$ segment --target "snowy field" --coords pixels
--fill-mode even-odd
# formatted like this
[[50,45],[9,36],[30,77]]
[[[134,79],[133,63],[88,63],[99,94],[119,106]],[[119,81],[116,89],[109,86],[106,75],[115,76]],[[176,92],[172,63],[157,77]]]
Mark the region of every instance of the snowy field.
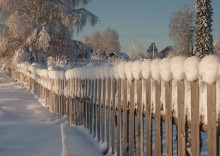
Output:
[[40,105],[40,103],[29,93],[17,84],[9,81],[6,75],[0,69],[0,139],[0,155],[3,156],[89,156],[102,156],[101,148],[89,139],[85,134],[85,130],[79,127],[70,127],[65,125],[65,119],[58,119],[46,108]]

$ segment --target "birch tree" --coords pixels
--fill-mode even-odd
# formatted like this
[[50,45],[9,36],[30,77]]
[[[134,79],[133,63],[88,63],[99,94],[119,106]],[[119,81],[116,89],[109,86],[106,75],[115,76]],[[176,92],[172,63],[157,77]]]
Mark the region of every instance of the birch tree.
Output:
[[[71,56],[71,54],[74,54],[74,50],[79,42],[71,40],[75,37],[73,35],[80,32],[88,22],[92,26],[96,24],[99,18],[84,8],[85,5],[89,4],[90,0],[18,0],[0,0],[0,11],[2,12],[1,27],[2,33],[0,41],[0,47],[5,47],[0,49],[2,55],[5,55],[9,57],[13,56],[15,51],[20,51],[17,49],[21,49],[27,53],[31,53],[30,50],[34,50],[37,54],[41,53],[46,56],[67,55]],[[6,46],[5,41],[9,41]]]
[[177,51],[179,51],[175,53],[179,55],[184,55],[189,56],[193,55],[193,51],[192,49],[194,42],[194,11],[192,11],[189,7],[185,6],[180,10],[178,11],[173,13],[171,17],[170,24],[170,30],[169,34],[171,38],[172,38],[174,42],[174,46]]

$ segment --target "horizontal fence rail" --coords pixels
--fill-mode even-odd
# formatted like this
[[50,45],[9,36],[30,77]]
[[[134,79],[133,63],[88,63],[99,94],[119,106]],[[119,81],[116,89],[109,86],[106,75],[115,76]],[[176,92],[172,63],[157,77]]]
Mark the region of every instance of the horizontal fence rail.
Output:
[[[37,95],[43,104],[56,114],[60,118],[66,115],[68,120],[69,125],[74,124],[88,128],[92,136],[100,142],[106,144],[106,152],[117,153],[118,156],[122,155],[139,156],[145,155],[149,156],[154,155],[158,156],[165,154],[169,156],[174,155],[182,156],[189,155],[204,155],[203,146],[207,146],[207,152],[209,156],[217,156],[219,153],[219,100],[220,82],[217,77],[212,83],[207,82],[199,76],[193,78],[192,74],[186,78],[188,73],[184,72],[186,76],[179,80],[169,77],[169,72],[162,75],[159,79],[154,70],[156,70],[156,65],[163,70],[168,70],[166,60],[150,60],[150,65],[148,61],[134,62],[135,67],[131,67],[128,62],[124,64],[124,73],[120,74],[122,64],[117,65],[117,71],[115,71],[115,66],[106,66],[102,68],[83,68],[66,71],[51,71],[31,66],[23,65],[19,65],[16,70],[12,75],[13,78],[26,86],[33,94]],[[145,71],[150,67],[151,76],[147,76],[143,71],[144,63],[145,63]],[[198,69],[198,62],[202,64],[202,61],[195,58],[189,58],[197,61],[189,61],[189,65],[197,62]],[[112,74],[112,70],[119,76],[105,76],[106,71]],[[207,141],[203,139],[202,133],[207,134]],[[189,60],[182,57],[176,60],[184,59],[183,64]],[[213,62],[212,55],[208,58]],[[96,75],[95,72],[99,72],[99,76]],[[175,77],[175,71],[171,74]],[[182,77],[180,73],[176,77]],[[172,69],[172,59],[170,68]],[[133,72],[132,76],[128,75]],[[142,76],[139,76],[141,72]],[[212,70],[212,68],[207,69]]]

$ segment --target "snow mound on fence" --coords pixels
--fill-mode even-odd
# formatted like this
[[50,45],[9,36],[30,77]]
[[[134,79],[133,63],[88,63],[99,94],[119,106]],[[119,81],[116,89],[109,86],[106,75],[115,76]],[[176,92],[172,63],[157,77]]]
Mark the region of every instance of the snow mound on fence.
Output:
[[184,62],[186,58],[183,56],[178,56],[171,59],[171,71],[173,75],[173,77],[175,80],[179,80],[179,81],[184,79],[185,78],[184,67]]
[[220,60],[218,56],[213,55],[209,55],[201,59],[198,57],[194,56],[187,58],[183,56],[178,56],[171,59],[170,58],[158,59],[151,60],[147,59],[143,61],[138,61],[120,62],[116,64],[112,65],[105,65],[94,63],[90,63],[86,66],[82,67],[76,67],[72,69],[67,70],[50,66],[47,70],[42,68],[36,64],[32,64],[22,63],[17,65],[18,70],[26,75],[31,74],[32,79],[39,79],[39,77],[49,78],[56,80],[68,80],[76,78],[85,80],[86,79],[118,79],[132,81],[133,79],[137,80],[144,79],[152,79],[157,81],[161,80],[166,81],[176,80],[180,81],[185,79],[189,81],[194,81],[200,78],[203,81],[209,84],[215,82],[219,80],[220,70],[219,64]]
[[219,73],[219,57],[213,55],[209,55],[211,56],[208,56],[202,59],[199,65],[199,74],[201,75],[201,79],[205,82],[209,84],[216,82],[218,80],[219,76],[218,71]]
[[171,62],[169,58],[166,58],[162,59],[159,63],[159,69],[162,80],[166,81],[170,81],[172,78],[171,67],[171,63],[169,62]]
[[189,81],[194,81],[198,79],[199,74],[198,65],[199,67],[200,58],[196,57],[197,56],[193,56],[188,58],[184,61],[184,71],[186,75],[186,79]]

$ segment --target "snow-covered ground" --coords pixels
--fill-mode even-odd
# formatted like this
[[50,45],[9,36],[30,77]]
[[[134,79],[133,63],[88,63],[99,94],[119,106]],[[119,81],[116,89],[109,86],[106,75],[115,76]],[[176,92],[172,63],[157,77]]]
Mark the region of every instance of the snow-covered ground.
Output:
[[66,126],[64,119],[57,119],[48,109],[44,107],[29,93],[17,84],[9,81],[6,75],[0,69],[0,155],[3,156],[89,156],[101,156],[102,154],[100,150],[97,145],[96,145],[83,133],[82,128],[76,127],[72,127]]

